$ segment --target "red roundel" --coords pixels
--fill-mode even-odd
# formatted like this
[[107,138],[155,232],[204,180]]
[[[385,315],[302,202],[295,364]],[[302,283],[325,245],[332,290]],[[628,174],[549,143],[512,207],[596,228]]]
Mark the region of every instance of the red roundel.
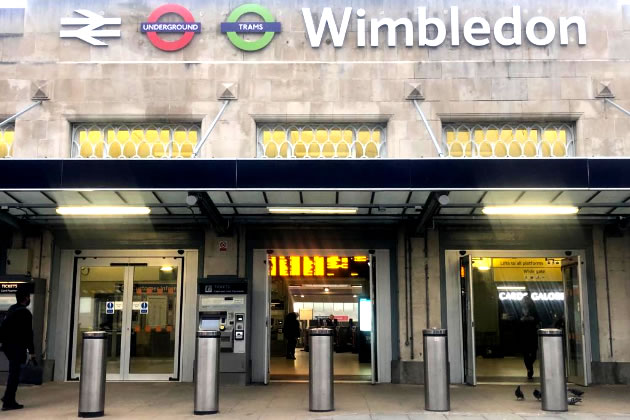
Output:
[[[195,34],[194,32],[184,32],[182,36],[177,40],[173,41],[165,41],[159,36],[157,32],[147,32],[147,36],[152,44],[159,49],[170,52],[179,50],[187,46],[192,40]],[[180,5],[174,4],[168,4],[159,7],[151,13],[148,19],[149,24],[157,22],[160,18],[169,13],[175,14],[179,16],[187,23],[194,23],[194,18],[190,11]]]

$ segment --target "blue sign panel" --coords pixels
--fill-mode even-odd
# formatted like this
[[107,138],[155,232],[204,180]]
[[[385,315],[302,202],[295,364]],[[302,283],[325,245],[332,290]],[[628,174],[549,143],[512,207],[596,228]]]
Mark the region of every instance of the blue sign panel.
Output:
[[114,302],[110,301],[106,302],[106,314],[114,314],[114,311],[115,307]]

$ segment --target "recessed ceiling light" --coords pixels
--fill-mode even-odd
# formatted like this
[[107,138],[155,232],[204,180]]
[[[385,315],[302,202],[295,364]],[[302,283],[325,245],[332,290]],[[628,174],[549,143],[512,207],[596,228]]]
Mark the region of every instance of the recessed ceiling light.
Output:
[[353,298],[357,298],[358,296],[357,295],[353,295]]
[[358,212],[358,208],[346,208],[324,207],[268,207],[268,212],[272,214],[301,214],[305,215],[314,214],[355,214]]
[[65,206],[56,208],[57,214],[67,216],[113,216],[136,215],[147,215],[151,212],[151,208],[145,207],[119,206]]
[[171,272],[173,271],[173,267],[171,266],[165,265],[160,268],[160,271],[167,272]]
[[325,289],[324,287],[324,292],[329,292],[330,290],[327,286]]
[[306,296],[304,295],[300,295],[301,298],[304,298]]
[[525,216],[529,215],[533,216],[550,215],[570,215],[577,214],[579,210],[576,206],[521,206],[515,205],[513,206],[488,206],[483,208],[482,212],[487,215],[506,215]]

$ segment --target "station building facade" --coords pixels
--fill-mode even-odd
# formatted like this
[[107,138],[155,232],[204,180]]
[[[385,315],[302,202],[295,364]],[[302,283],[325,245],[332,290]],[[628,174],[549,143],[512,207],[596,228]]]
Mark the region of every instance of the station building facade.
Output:
[[[423,328],[448,328],[451,382],[472,384],[523,378],[523,309],[533,304],[537,326],[564,329],[569,379],[581,384],[630,382],[630,283],[627,277],[629,193],[627,150],[630,146],[630,6],[617,1],[519,2],[358,1],[329,6],[309,1],[263,1],[255,4],[185,0],[173,5],[155,1],[49,2],[30,0],[0,7],[0,118],[0,198],[2,233],[0,273],[7,282],[16,274],[44,279],[41,352],[51,362],[54,381],[76,380],[80,369],[81,332],[92,328],[110,331],[108,375],[111,380],[192,380],[196,330],[200,325],[200,308],[216,301],[204,300],[202,281],[245,282],[245,346],[230,335],[224,372],[240,383],[261,383],[302,374],[299,362],[283,362],[284,316],[295,311],[304,330],[333,314],[339,358],[355,368],[337,374],[376,382],[421,383]],[[60,209],[79,206],[146,207],[151,213],[120,216],[67,216]],[[565,206],[566,215],[487,215],[492,206]],[[307,350],[307,339],[301,336],[297,347]]]

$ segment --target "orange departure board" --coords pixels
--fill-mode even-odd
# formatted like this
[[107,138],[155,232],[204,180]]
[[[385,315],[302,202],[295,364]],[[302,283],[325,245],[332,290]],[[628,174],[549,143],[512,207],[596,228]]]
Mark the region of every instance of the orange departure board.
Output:
[[365,256],[357,256],[353,257],[343,256],[269,256],[269,275],[283,277],[315,277],[338,276],[355,277],[368,275],[368,258]]

